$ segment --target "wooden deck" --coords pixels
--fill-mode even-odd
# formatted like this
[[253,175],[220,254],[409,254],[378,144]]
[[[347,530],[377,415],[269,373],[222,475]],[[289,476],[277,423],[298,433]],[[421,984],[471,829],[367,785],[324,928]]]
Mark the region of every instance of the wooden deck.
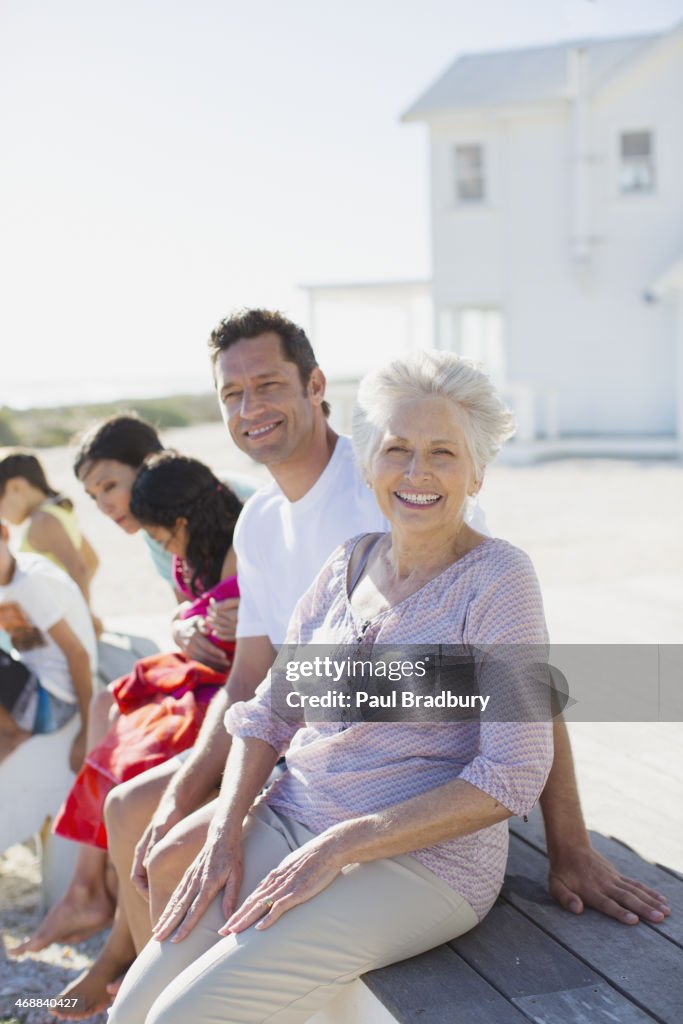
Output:
[[381,1004],[376,1020],[395,1020],[403,1024],[585,1024],[679,1024],[683,1019],[683,878],[674,871],[647,863],[619,841],[592,834],[596,849],[608,856],[622,872],[638,878],[667,895],[674,913],[661,924],[628,927],[589,910],[577,917],[562,910],[548,896],[546,884],[547,864],[541,818],[535,814],[528,824],[513,819],[507,876],[500,899],[481,925],[465,936],[428,953],[364,976],[364,985]]

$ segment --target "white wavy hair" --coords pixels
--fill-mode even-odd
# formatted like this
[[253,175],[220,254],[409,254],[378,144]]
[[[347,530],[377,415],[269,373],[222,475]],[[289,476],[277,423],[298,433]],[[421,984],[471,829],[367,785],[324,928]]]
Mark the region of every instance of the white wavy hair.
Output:
[[406,357],[394,360],[378,370],[368,373],[360,383],[352,418],[352,443],[357,460],[367,478],[374,457],[380,445],[395,406],[400,400],[424,397],[439,396],[450,401],[464,413],[464,432],[476,479],[480,483],[485,469],[515,431],[514,419],[487,375],[473,363],[451,352],[440,350],[422,350]]

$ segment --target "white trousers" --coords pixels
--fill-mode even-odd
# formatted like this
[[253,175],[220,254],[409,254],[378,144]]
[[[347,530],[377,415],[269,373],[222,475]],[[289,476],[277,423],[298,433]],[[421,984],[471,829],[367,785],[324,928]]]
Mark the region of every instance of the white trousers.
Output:
[[[130,969],[110,1013],[109,1024],[298,1024],[304,1022],[342,988],[364,972],[416,955],[466,932],[478,922],[471,905],[416,860],[408,855],[356,865],[344,871],[324,890],[310,900],[286,912],[271,928],[258,932],[253,926],[240,934],[222,937],[216,932],[224,923],[219,894],[191,934],[180,943],[150,941]],[[244,837],[244,873],[238,905],[283,858],[314,836],[308,829],[261,804],[248,816]]]

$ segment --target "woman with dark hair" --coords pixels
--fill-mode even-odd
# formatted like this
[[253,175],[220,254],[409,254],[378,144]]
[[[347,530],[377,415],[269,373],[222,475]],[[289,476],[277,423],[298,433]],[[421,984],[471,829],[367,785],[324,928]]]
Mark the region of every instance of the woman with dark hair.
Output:
[[[89,428],[81,438],[74,460],[74,472],[88,494],[96,503],[99,510],[127,533],[135,534],[141,526],[130,513],[130,494],[137,472],[147,456],[164,449],[155,427],[132,412],[113,416]],[[157,572],[172,586],[172,560],[151,539],[145,538]]]
[[82,436],[74,460],[74,472],[79,479],[83,480],[83,473],[87,473],[94,462],[105,460],[113,460],[133,468],[137,469],[148,455],[163,450],[163,445],[154,426],[133,412],[114,415],[90,427]]
[[178,622],[191,618],[201,623],[205,641],[225,659],[225,668],[220,672],[177,651],[140,660],[129,675],[111,684],[107,691],[112,705],[109,720],[89,748],[85,764],[55,822],[55,832],[82,843],[72,881],[62,901],[52,909],[33,937],[14,950],[14,954],[38,950],[54,940],[76,942],[109,923],[116,907],[113,931],[94,965],[63,993],[79,999],[90,1015],[109,1004],[111,997],[107,987],[123,973],[136,954],[124,910],[116,901],[115,890],[106,886],[107,838],[102,819],[103,802],[113,786],[163,762],[193,744],[210,700],[226,680],[234,644],[215,637],[210,626],[212,604],[238,597],[232,537],[242,503],[202,462],[164,450],[146,459],[131,487],[129,505],[133,518],[171,558],[175,587],[186,599],[175,612]]
[[66,572],[78,585],[87,603],[89,603],[89,584],[99,564],[97,556],[87,539],[80,530],[71,500],[52,487],[48,481],[43,467],[34,454],[16,450],[0,460],[0,516],[15,526],[27,524],[19,545],[19,551],[41,554]]

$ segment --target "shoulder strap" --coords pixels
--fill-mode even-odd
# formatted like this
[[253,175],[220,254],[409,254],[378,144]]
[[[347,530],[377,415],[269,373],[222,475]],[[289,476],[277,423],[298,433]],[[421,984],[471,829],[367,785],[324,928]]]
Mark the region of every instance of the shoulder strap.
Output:
[[[377,543],[383,535],[381,532],[371,537],[370,541],[366,545],[356,566],[349,584],[348,591],[349,598],[359,581],[367,565],[371,553]],[[359,543],[366,539],[364,536]]]

